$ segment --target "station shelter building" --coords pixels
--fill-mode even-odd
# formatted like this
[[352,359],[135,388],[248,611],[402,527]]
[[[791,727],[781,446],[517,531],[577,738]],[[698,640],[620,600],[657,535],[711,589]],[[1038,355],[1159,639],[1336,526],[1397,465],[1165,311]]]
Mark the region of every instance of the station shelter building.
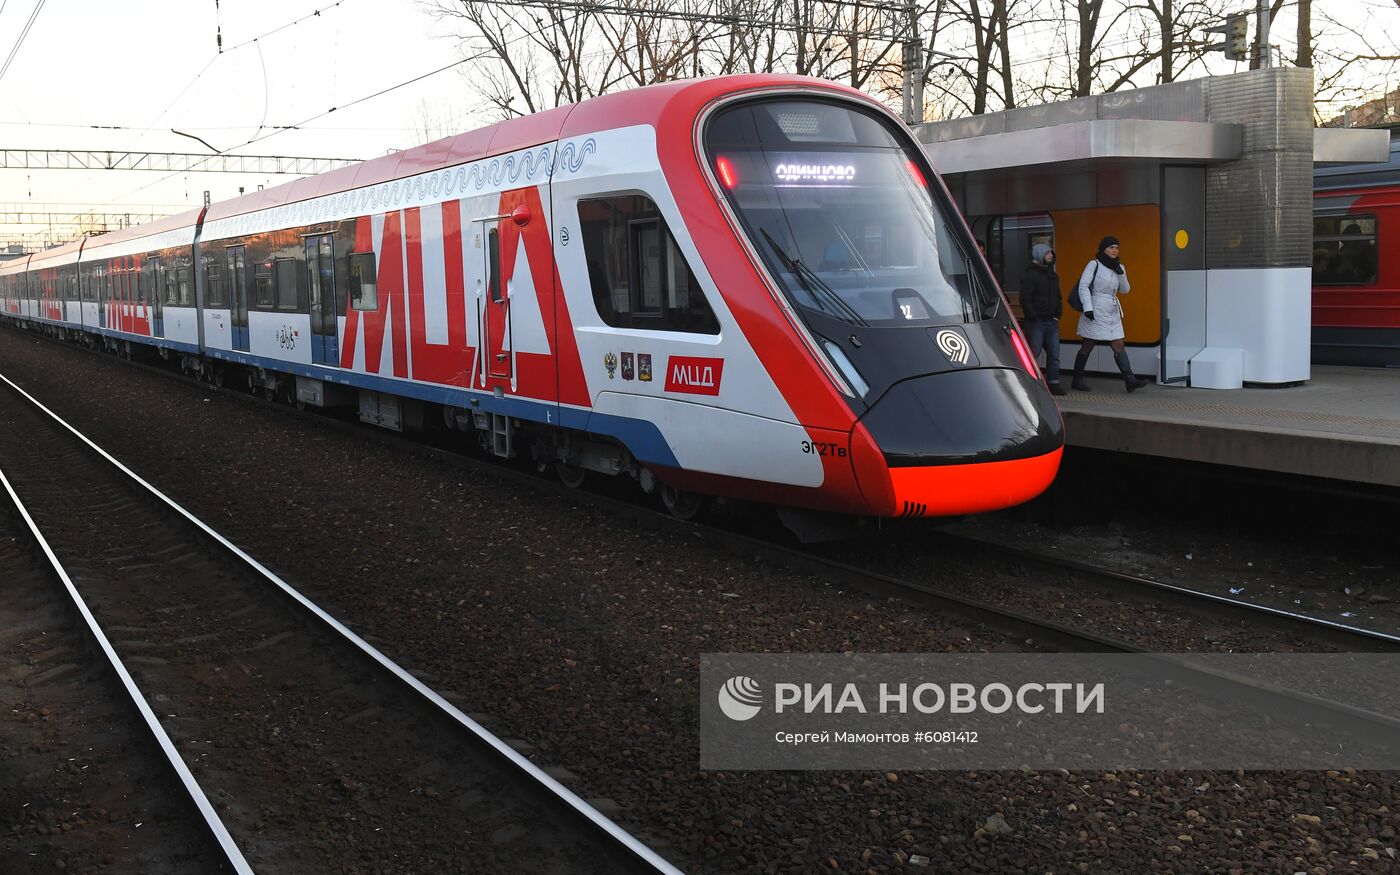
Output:
[[[1135,370],[1169,384],[1217,389],[1298,384],[1310,379],[1314,165],[1388,161],[1390,136],[1384,130],[1314,129],[1312,70],[1283,67],[1167,84],[917,126],[914,130],[986,249],[993,270],[1015,307],[1021,275],[1036,243],[1050,243],[1056,251],[1063,294],[1068,295],[1104,235],[1118,236],[1133,291],[1123,298],[1125,338]],[[1074,360],[1077,314],[1066,305],[1061,323],[1062,363]],[[1117,373],[1109,349],[1098,348],[1089,370]]]

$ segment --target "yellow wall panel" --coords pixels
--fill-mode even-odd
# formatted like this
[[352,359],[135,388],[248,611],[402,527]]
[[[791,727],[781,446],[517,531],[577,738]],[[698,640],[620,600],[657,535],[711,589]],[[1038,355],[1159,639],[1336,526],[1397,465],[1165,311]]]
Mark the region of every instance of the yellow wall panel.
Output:
[[[1161,341],[1161,254],[1160,207],[1153,204],[1056,211],[1050,213],[1054,226],[1057,269],[1062,281],[1062,294],[1067,298],[1088,261],[1095,256],[1098,242],[1105,236],[1114,235],[1120,240],[1122,261],[1133,290],[1120,299],[1123,307],[1125,339],[1128,343],[1155,344]],[[1061,323],[1062,339],[1069,341],[1077,338],[1078,314],[1066,302]]]

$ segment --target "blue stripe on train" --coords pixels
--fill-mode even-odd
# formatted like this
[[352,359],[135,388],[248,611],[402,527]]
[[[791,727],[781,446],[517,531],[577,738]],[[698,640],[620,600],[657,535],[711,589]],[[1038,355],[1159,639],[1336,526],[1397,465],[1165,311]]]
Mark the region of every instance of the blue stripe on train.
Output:
[[235,350],[209,349],[204,352],[207,357],[284,372],[346,386],[388,393],[461,408],[505,415],[521,419],[609,436],[624,444],[637,460],[644,463],[680,467],[678,460],[655,424],[644,420],[598,413],[535,400],[509,396],[497,397],[488,391],[418,382],[348,371],[335,367],[291,362]]
[[87,326],[84,330],[105,336],[131,340],[158,347],[163,347],[196,354],[200,352],[198,344],[189,343],[167,339],[162,337],[154,337],[110,329]]

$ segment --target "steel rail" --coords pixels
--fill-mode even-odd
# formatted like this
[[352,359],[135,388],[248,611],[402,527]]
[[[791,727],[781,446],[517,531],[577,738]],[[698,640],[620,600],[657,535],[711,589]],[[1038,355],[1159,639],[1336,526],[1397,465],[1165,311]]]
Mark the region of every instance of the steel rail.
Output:
[[1146,592],[1159,594],[1176,603],[1198,608],[1204,605],[1219,612],[1251,620],[1266,619],[1276,626],[1297,631],[1306,631],[1332,643],[1365,644],[1377,647],[1381,650],[1400,652],[1400,635],[1331,620],[1302,612],[1240,600],[1178,584],[1170,583],[1098,566],[1073,559],[1049,555],[978,538],[945,532],[930,533],[932,539],[975,546],[979,551],[993,551],[1012,559],[1034,563],[1125,584]]
[[15,507],[81,616],[89,633],[99,646],[115,674],[175,773],[201,814],[205,825],[216,840],[233,870],[241,875],[252,875],[253,871],[207,797],[113,647],[32,516],[1,468],[0,482]]
[[[592,500],[606,503],[611,511],[626,514],[654,526],[669,526],[676,531],[688,531],[731,553],[740,546],[749,551],[782,551],[770,555],[809,572],[824,571],[850,581],[852,586],[887,595],[916,593],[932,606],[970,611],[1004,629],[1013,629],[1043,638],[1050,635],[1069,649],[1110,652],[1146,652],[1143,648],[947,591],[837,563],[768,541],[701,524],[687,524],[637,504],[584,491]],[[1359,640],[1385,651],[1400,651],[1400,635],[1332,621],[1298,612],[1243,601],[1099,567],[1074,560],[1037,553],[966,536],[932,530],[926,537],[993,550],[1011,558],[1050,565],[1064,570],[1121,581],[1144,590],[1155,591],[1199,610],[1203,604],[1254,622],[1264,617],[1282,628],[1318,635],[1333,643],[1355,646]],[[363,438],[429,454],[457,467],[488,471],[500,478],[524,484],[545,492],[577,496],[581,491],[507,468],[492,460],[481,460],[377,429],[363,429],[353,424],[321,416],[317,421]],[[124,360],[126,365],[202,387],[206,385],[195,377],[146,363]],[[263,404],[261,400],[232,390],[230,397]],[[101,350],[77,346],[97,356]],[[287,415],[299,415],[286,407]]]
[[[1075,560],[1051,556],[975,538],[938,531],[926,533],[927,538],[976,546],[980,550],[994,550],[1011,558],[1043,564],[1078,573],[1112,579],[1148,591],[1154,591],[1198,609],[1204,604],[1252,621],[1265,618],[1280,627],[1322,636],[1324,640],[1355,646],[1358,640],[1386,651],[1400,651],[1400,634],[1388,633],[1265,605],[1260,605],[1095,566]],[[1077,648],[1124,652],[1141,651],[1133,645],[1013,611],[954,593],[836,563],[825,566],[844,578],[863,575],[870,587],[885,594],[922,592],[923,597],[947,607],[961,607],[997,621],[1002,627],[1051,634]],[[351,424],[323,417],[317,421],[387,444],[426,452],[455,466],[492,472],[497,477],[530,484],[534,489],[577,496],[580,491],[481,460],[376,429],[365,430]],[[650,519],[653,525],[673,524],[693,533],[713,532],[707,539],[727,550],[740,543],[782,551],[785,561],[815,571],[810,562],[829,562],[793,549],[732,532],[696,524],[687,527],[666,515],[628,502],[586,492],[594,500],[606,502],[613,511]],[[126,360],[127,365],[204,386],[197,378],[148,364]],[[230,395],[242,401],[257,400],[232,391]],[[77,346],[95,355],[101,350]]]
[[[3,374],[0,375],[3,382],[142,488],[241,560],[329,628],[488,747],[576,814],[605,834],[616,844],[652,870],[667,875],[682,875],[679,870],[590,804],[438,694],[255,559],[111,455]],[[65,575],[65,581],[76,598],[76,592]],[[103,637],[104,648],[111,650]]]
[[[1400,719],[1324,698],[1182,662],[1175,658],[1190,655],[1166,653],[978,600],[946,590],[813,555],[802,550],[714,526],[679,520],[660,510],[566,485],[504,466],[493,460],[478,459],[376,429],[364,430],[353,423],[324,419],[318,420],[362,440],[366,438],[412,452],[418,452],[458,468],[481,473],[546,494],[584,500],[650,528],[700,540],[714,548],[743,559],[756,556],[873,595],[897,598],[907,603],[946,610],[995,629],[1026,635],[1030,644],[1045,643],[1068,652],[1137,654],[1156,657],[1192,681],[1264,703],[1288,700],[1362,721],[1375,736],[1389,743],[1400,731]],[[169,371],[129,361],[125,362],[168,376],[176,376]],[[289,406],[273,405],[285,415],[302,415]],[[233,397],[252,402],[254,397],[232,393]],[[178,375],[200,386],[192,377]]]

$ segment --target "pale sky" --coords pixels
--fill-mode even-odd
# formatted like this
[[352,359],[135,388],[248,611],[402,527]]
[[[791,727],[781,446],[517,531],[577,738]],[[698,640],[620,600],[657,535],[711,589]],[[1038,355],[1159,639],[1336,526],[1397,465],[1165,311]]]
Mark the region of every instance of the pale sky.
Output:
[[[455,38],[412,0],[217,0],[189,0],[0,0],[0,65],[37,6],[43,6],[0,85],[0,148],[206,152],[200,142],[170,133],[173,128],[202,138],[217,149],[246,154],[368,158],[421,143],[424,119],[463,131],[487,122],[479,99],[473,96],[468,64],[314,120],[300,130],[277,130],[450,64],[462,57]],[[291,181],[291,176],[242,176],[233,174],[87,171],[0,169],[0,211],[13,204],[199,205],[207,188],[216,202],[236,195],[239,189]],[[1392,0],[1314,0],[1330,14],[1365,32],[1386,31],[1400,19]],[[1295,12],[1289,3],[1275,24],[1273,43],[1291,56]],[[1210,73],[1228,73],[1245,68],[1214,55],[1206,66]],[[1050,38],[1045,24],[1028,25],[1021,35],[1033,44]],[[21,229],[0,225],[0,241]],[[216,53],[216,26],[222,31],[224,52]],[[1251,0],[1238,0],[1228,6],[1253,6]],[[1376,81],[1378,91],[1398,84]],[[1047,42],[1045,52],[1064,54]]]
[[[455,40],[433,38],[440,27],[411,0],[297,0],[219,0],[217,19],[214,0],[48,0],[0,85],[0,148],[25,148],[208,152],[199,142],[170,133],[171,127],[202,138],[216,148],[250,154],[368,158],[418,143],[412,129],[422,116],[421,100],[443,116],[466,115],[470,106],[459,71],[450,71],[315,121],[304,130],[283,131],[244,148],[240,144],[459,59]],[[0,203],[55,203],[200,204],[206,188],[215,201],[237,195],[238,186],[275,185],[295,177],[200,173],[163,180],[159,172],[83,172],[0,169]],[[0,64],[38,0],[0,0]],[[322,13],[244,46],[233,48],[319,9]],[[216,52],[216,22],[223,34],[223,55]],[[96,130],[88,125],[123,125],[123,130]]]

